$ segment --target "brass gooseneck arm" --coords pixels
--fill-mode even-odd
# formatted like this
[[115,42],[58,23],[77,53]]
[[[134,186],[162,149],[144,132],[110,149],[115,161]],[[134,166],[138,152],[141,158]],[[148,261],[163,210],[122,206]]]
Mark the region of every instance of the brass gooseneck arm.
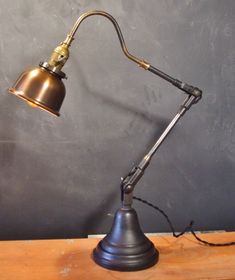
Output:
[[125,55],[131,60],[135,62],[147,70],[150,65],[143,60],[140,59],[130,54],[126,46],[124,38],[119,25],[113,16],[106,12],[97,10],[93,10],[95,11],[89,11],[85,13],[82,14],[78,19],[74,25],[71,31],[68,35],[64,43],[70,46],[78,29],[80,25],[83,21],[85,19],[88,17],[96,15],[104,16],[105,17],[111,21],[117,33],[120,43],[122,49]]
[[138,58],[131,54],[129,52],[127,48],[120,28],[116,20],[109,13],[102,11],[95,10],[84,13],[78,18],[71,31],[67,36],[65,40],[58,46],[56,48],[53,52],[48,62],[41,65],[51,71],[61,75],[62,78],[64,73],[60,71],[68,59],[69,57],[69,48],[74,38],[76,32],[83,20],[90,16],[97,15],[103,16],[110,20],[114,26],[118,36],[120,43],[122,49],[126,57],[133,61],[146,70],[147,70],[169,82],[190,96],[196,96],[195,103],[200,99],[202,95],[202,91],[196,87],[190,85],[174,78],[154,67],[150,64],[143,60]]
[[48,63],[49,63],[50,66],[55,67],[57,71],[62,69],[60,68],[62,68],[69,57],[69,48],[80,25],[83,21],[84,20],[88,17],[96,15],[104,16],[105,17],[111,21],[117,33],[120,43],[122,49],[124,53],[128,58],[136,63],[140,66],[147,70],[150,66],[150,65],[143,60],[140,59],[129,53],[128,49],[127,48],[120,28],[116,20],[109,13],[102,11],[95,10],[93,11],[89,11],[85,13],[84,13],[78,18],[71,31],[67,36],[65,40],[55,49]]

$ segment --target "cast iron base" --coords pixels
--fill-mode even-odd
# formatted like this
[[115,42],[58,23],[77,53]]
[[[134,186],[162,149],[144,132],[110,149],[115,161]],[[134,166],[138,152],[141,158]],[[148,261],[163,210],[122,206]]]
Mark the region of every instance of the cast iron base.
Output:
[[132,271],[141,270],[152,266],[157,263],[159,254],[151,241],[145,236],[140,227],[137,215],[135,209],[128,207],[130,208],[122,208],[117,211],[115,215],[114,221],[110,232],[106,236],[103,240],[101,240],[93,252],[93,258],[96,263],[104,267],[112,270],[125,271]]

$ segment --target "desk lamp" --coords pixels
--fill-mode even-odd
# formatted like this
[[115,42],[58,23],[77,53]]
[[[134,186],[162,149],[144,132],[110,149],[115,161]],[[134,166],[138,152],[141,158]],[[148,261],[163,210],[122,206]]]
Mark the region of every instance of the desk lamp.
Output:
[[109,14],[103,11],[88,11],[81,15],[64,41],[55,48],[48,62],[41,62],[38,67],[29,69],[23,72],[13,87],[9,88],[9,92],[27,101],[31,106],[40,108],[58,116],[60,115],[59,111],[65,96],[65,87],[62,79],[67,77],[61,70],[69,57],[69,48],[74,38],[76,32],[83,20],[91,16],[96,15],[103,16],[111,21],[117,33],[123,53],[128,58],[144,69],[147,70],[169,82],[184,92],[187,96],[177,113],[162,134],[149,151],[137,165],[122,179],[121,186],[121,197],[122,205],[116,212],[110,232],[101,240],[93,251],[93,258],[96,263],[108,269],[123,271],[132,271],[144,269],[156,264],[159,258],[159,253],[152,243],[144,234],[140,227],[136,212],[132,207],[133,191],[137,183],[141,178],[151,159],[162,143],[178,121],[191,106],[199,101],[202,95],[202,91],[197,88],[176,79],[164,73],[145,61],[130,54],[126,46],[120,27],[114,18]]

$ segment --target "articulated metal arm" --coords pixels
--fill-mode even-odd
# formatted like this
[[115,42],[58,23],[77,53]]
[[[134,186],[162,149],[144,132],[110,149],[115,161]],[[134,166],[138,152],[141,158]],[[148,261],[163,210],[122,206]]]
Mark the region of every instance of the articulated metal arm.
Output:
[[194,104],[197,97],[196,97],[192,95],[186,98],[186,99],[180,107],[179,111],[177,113],[171,121],[158,139],[148,152],[143,158],[137,166],[133,167],[131,171],[123,178],[121,183],[122,199],[124,205],[130,205],[132,202],[132,193],[136,185],[144,174],[145,169],[147,168],[152,158],[161,145],[175,126],[179,120],[190,107]]
[[64,65],[69,57],[69,48],[71,44],[74,39],[75,34],[83,20],[90,16],[97,15],[103,16],[110,20],[114,26],[118,36],[120,43],[122,49],[127,58],[133,61],[146,70],[147,70],[169,82],[187,94],[187,98],[186,99],[175,116],[157,141],[147,154],[144,157],[140,163],[130,171],[130,172],[122,181],[121,187],[122,191],[122,197],[123,205],[131,206],[132,200],[132,194],[135,186],[141,178],[151,159],[178,121],[191,106],[196,103],[200,100],[202,95],[202,91],[196,87],[190,85],[182,82],[166,74],[143,60],[136,57],[129,53],[127,48],[120,28],[116,20],[109,14],[103,11],[97,11],[95,10],[82,14],[78,19],[73,27],[71,31],[67,36],[65,40],[54,50],[49,61],[42,64],[41,66],[48,69],[53,72],[57,74],[63,79],[65,75],[61,70]]

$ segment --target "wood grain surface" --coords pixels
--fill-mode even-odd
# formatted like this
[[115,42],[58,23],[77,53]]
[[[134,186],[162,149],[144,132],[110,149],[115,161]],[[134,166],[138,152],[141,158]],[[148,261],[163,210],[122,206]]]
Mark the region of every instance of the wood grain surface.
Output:
[[[170,280],[198,279],[202,280],[211,279],[215,280],[220,279],[235,279],[235,246],[225,247],[210,247],[201,245],[190,235],[186,235],[177,239],[167,235],[167,236],[150,237],[160,252],[160,259],[158,264],[153,267],[146,270],[135,272],[120,272],[107,270],[95,264],[91,257],[92,250],[100,239],[95,238],[83,239],[51,240],[19,241],[4,241],[0,242],[0,280],[56,280],[62,279],[77,280],[114,279],[149,280],[153,279],[160,280]],[[213,233],[201,234],[200,236],[205,239],[212,242],[229,242],[235,240],[235,232],[229,233]]]

